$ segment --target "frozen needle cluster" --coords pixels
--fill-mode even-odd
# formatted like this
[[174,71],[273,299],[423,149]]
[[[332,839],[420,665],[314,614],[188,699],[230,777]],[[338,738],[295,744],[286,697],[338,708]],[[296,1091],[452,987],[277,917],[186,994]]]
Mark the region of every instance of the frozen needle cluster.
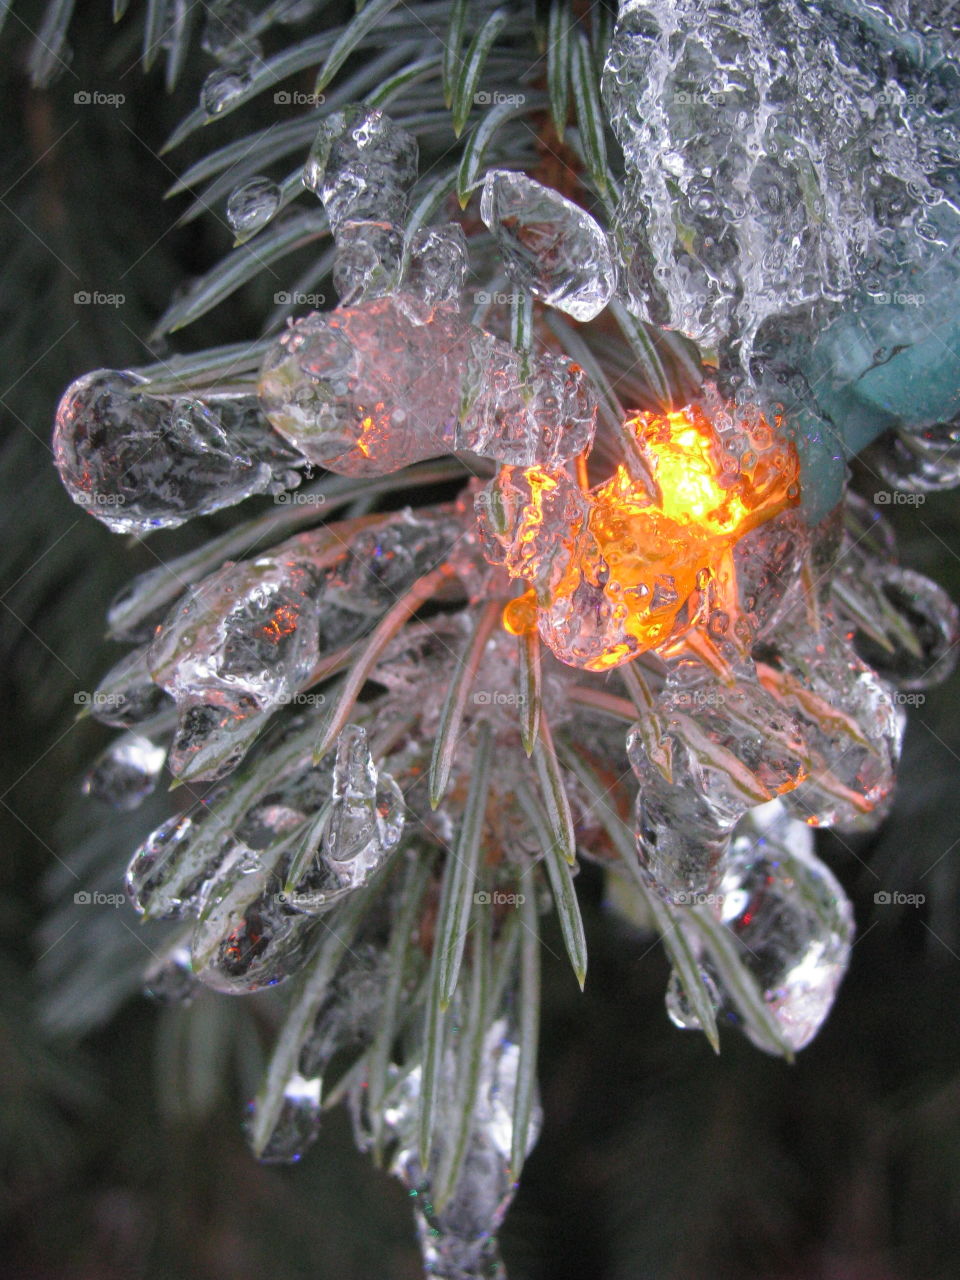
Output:
[[[325,1107],[346,1099],[360,1146],[385,1163],[411,1193],[427,1274],[460,1280],[503,1274],[494,1237],[541,1124],[536,1081],[540,915],[554,909],[579,983],[588,961],[574,878],[581,862],[596,863],[663,943],[673,967],[666,1002],[672,1021],[717,1039],[718,1022],[737,1025],[763,1050],[790,1055],[818,1033],[848,962],[854,923],[842,886],[813,850],[812,828],[861,831],[883,820],[893,790],[904,720],[899,689],[916,690],[948,674],[958,639],[957,611],[936,585],[899,565],[891,526],[843,486],[843,455],[865,443],[839,419],[795,414],[776,395],[778,360],[754,370],[749,359],[763,325],[791,313],[805,333],[922,244],[957,180],[949,112],[909,101],[911,35],[896,58],[875,5],[640,3],[623,4],[604,72],[604,102],[626,154],[621,197],[603,165],[597,51],[581,31],[567,44],[584,174],[571,168],[564,191],[505,163],[492,138],[521,107],[508,103],[476,126],[454,173],[418,179],[419,140],[381,109],[342,101],[322,109],[301,182],[247,174],[226,209],[237,236],[333,237],[327,259],[340,304],[297,316],[253,350],[206,353],[140,371],[94,371],[69,386],[57,410],[54,453],[67,492],[112,530],[141,536],[271,493],[275,505],[138,579],[111,606],[110,636],[131,646],[91,699],[93,714],[120,733],[89,771],[87,792],[123,810],[137,806],[167,769],[177,784],[169,817],[133,854],[126,888],[145,921],[169,921],[146,985],[158,999],[189,999],[200,983],[232,995],[287,984],[287,1010],[247,1129],[260,1159],[295,1161],[317,1137]],[[934,400],[914,423],[899,417],[876,465],[897,488],[921,492],[960,480],[957,418],[932,421]],[[203,88],[203,112],[216,117],[250,92],[258,24],[219,8],[204,43],[219,65]],[[724,353],[719,367],[632,316],[677,329]],[[464,6],[467,26],[494,41],[502,19]],[[551,54],[551,109],[563,127],[567,100]],[[459,131],[471,99],[447,83]],[[310,215],[283,213],[297,194],[312,202]],[[346,30],[366,39],[369,4]]]

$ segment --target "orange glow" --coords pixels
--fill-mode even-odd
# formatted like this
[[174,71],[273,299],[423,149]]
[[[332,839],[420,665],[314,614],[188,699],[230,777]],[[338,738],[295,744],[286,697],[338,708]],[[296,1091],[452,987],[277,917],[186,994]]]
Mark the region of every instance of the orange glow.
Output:
[[510,634],[519,636],[530,632],[536,629],[537,621],[537,605],[535,592],[531,589],[522,595],[510,601],[505,607],[503,613],[503,625]]
[[264,625],[262,629],[266,638],[276,645],[281,639],[295,631],[297,626],[297,616],[295,611],[288,606],[279,606],[275,611],[269,622]]
[[[553,539],[568,549],[569,559],[548,590],[535,597],[532,591],[510,602],[503,613],[504,628],[516,635],[528,629],[536,606],[543,636],[561,659],[594,670],[607,670],[679,634],[680,614],[691,598],[706,598],[708,586],[715,596],[733,586],[731,551],[740,537],[799,501],[799,463],[795,447],[776,436],[760,414],[739,422],[727,408],[709,417],[698,404],[665,414],[637,413],[628,420],[659,491],[654,497],[621,464],[610,479],[585,493],[590,508],[585,527]],[[554,618],[569,618],[572,595],[587,588],[605,602],[607,644],[579,658],[567,641],[559,638]],[[532,498],[521,514],[517,545],[527,544],[523,558],[510,571],[533,582],[539,558],[550,552],[550,541],[534,546],[543,522],[543,496],[556,481],[538,467],[524,472]],[[689,627],[697,610],[690,608],[685,625]]]
[[357,409],[360,416],[360,433],[355,442],[355,447],[363,458],[375,458],[383,441],[387,438],[392,429],[391,415],[387,412],[385,402],[378,401],[369,408],[358,404]]

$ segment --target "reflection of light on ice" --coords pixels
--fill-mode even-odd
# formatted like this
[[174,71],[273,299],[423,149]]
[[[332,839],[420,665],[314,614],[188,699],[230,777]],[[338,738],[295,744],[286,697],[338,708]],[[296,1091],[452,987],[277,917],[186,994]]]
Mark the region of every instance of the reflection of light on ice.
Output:
[[[573,485],[567,476],[536,467],[522,473],[529,499],[519,505],[506,562],[511,574],[533,583],[531,591],[506,606],[503,625],[518,635],[536,622],[545,641],[560,660],[597,671],[612,668],[688,629],[699,610],[686,607],[698,590],[708,613],[733,586],[729,553],[743,535],[799,501],[799,464],[795,448],[774,432],[758,409],[731,412],[711,387],[701,401],[664,414],[640,413],[628,419],[659,492],[653,496],[621,464],[608,481],[581,495],[582,502],[573,504],[567,529],[551,523],[547,508],[559,489]],[[549,557],[553,568],[545,583],[541,562]],[[596,634],[584,646],[584,623]],[[557,567],[558,543],[563,547],[562,567]]]

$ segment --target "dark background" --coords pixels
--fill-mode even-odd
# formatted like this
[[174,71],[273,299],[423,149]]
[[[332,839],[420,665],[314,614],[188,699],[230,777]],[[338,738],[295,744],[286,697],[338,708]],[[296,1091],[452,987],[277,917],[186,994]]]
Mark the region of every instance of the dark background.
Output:
[[[222,208],[183,229],[173,226],[186,202],[162,197],[191,154],[157,157],[160,144],[195,101],[205,59],[169,99],[157,69],[145,76],[137,63],[138,22],[111,25],[105,0],[86,0],[72,28],[73,62],[49,91],[32,91],[23,70],[28,27],[37,28],[38,6],[15,5],[0,47],[2,275],[0,310],[2,749],[0,943],[0,1273],[24,1280],[245,1280],[249,1277],[416,1280],[420,1270],[403,1191],[354,1151],[346,1117],[337,1113],[299,1167],[259,1168],[245,1148],[240,1124],[271,1022],[268,1003],[204,995],[189,1010],[160,1010],[136,993],[136,973],[149,958],[130,911],[74,907],[77,885],[110,891],[147,818],[119,818],[76,796],[83,764],[108,738],[94,723],[74,724],[76,691],[90,689],[120,651],[102,641],[104,608],[119,585],[153,562],[152,553],[108,532],[64,496],[52,466],[48,440],[58,394],[81,371],[150,362],[143,339],[176,289],[229,249]],[[822,849],[854,899],[859,932],[850,972],[826,1029],[793,1067],[765,1057],[728,1029],[719,1060],[701,1037],[673,1029],[662,1008],[667,968],[660,950],[605,908],[599,880],[581,877],[592,969],[582,998],[564,962],[547,959],[541,1078],[547,1124],[503,1233],[505,1257],[514,1280],[627,1280],[714,1276],[845,1280],[956,1277],[960,1243],[960,956],[957,869],[960,857],[960,680],[953,678],[911,713],[895,810],[880,835],[867,841],[822,837]],[[904,562],[934,577],[960,599],[960,503],[949,493],[895,512]],[[178,350],[250,337],[282,282],[259,281],[184,334]],[[214,519],[150,543],[159,556],[194,545],[219,524]],[[921,907],[875,906],[877,890],[925,894]],[[80,290],[124,294],[119,307],[75,304]],[[76,104],[81,90],[126,95],[121,106]]]

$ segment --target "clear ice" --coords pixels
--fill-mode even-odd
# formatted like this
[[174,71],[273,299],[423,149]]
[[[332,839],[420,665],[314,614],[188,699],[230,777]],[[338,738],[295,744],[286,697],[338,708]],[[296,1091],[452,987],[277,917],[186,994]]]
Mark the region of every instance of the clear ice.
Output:
[[811,333],[830,307],[845,300],[860,282],[889,280],[922,254],[931,206],[955,195],[951,185],[960,155],[960,140],[944,107],[955,93],[956,58],[933,33],[929,48],[894,15],[865,0],[825,3],[783,0],[758,5],[748,0],[624,0],[606,62],[602,90],[609,120],[624,149],[627,178],[614,229],[631,307],[643,320],[678,329],[710,348],[733,339],[746,369],[757,330],[766,319],[786,312],[808,317]]
[[131,732],[124,734],[104,750],[94,763],[83,782],[83,792],[94,797],[119,810],[133,810],[155,789],[166,758],[166,749],[140,734]]
[[339,736],[333,773],[332,810],[322,841],[322,858],[342,889],[352,890],[363,885],[399,842],[404,827],[403,798],[398,786],[388,774],[378,772],[368,747],[366,730],[358,725],[348,725]]
[[179,721],[170,757],[171,772],[176,776],[215,779],[232,770],[262,729],[265,717],[293,700],[310,681],[318,662],[361,637],[418,579],[441,563],[463,530],[448,508],[423,508],[415,515],[407,510],[298,535],[254,560],[224,565],[185,593],[159,626],[142,662],[149,678],[175,699]]
[[882,437],[868,452],[865,461],[891,489],[883,492],[882,501],[890,501],[896,493],[923,493],[960,486],[960,417],[915,431],[903,430],[892,432]]
[[280,1113],[266,1143],[256,1155],[259,1160],[266,1163],[289,1163],[298,1161],[318,1137],[322,1115],[321,1094],[321,1079],[307,1078],[296,1072],[286,1083]]
[[252,495],[269,491],[280,477],[285,484],[290,478],[290,468],[300,459],[263,422],[251,401],[204,403],[196,399],[151,397],[142,390],[143,380],[128,372],[100,370],[84,375],[69,386],[59,402],[53,439],[54,458],[62,481],[71,498],[115,532],[144,534],[161,527],[174,527],[195,516],[207,514],[235,504]]
[[380,111],[355,104],[327,116],[321,124],[303,172],[303,184],[320,198],[335,236],[343,224],[350,221],[386,221],[402,226],[407,216],[409,190],[416,180],[419,150],[415,138]]
[[481,196],[481,218],[492,233],[510,279],[518,286],[579,321],[593,320],[608,304],[616,288],[616,270],[605,233],[592,215],[558,193],[521,173],[507,170],[490,170],[486,175]]
[[334,283],[343,306],[391,292],[398,281],[403,250],[403,227],[408,211],[408,194],[417,176],[418,150],[417,141],[382,112],[355,104],[328,116],[321,125],[304,170],[303,183],[321,198],[335,242]]
[[201,42],[202,49],[222,64],[229,65],[260,54],[259,42],[253,32],[258,14],[247,0],[216,0],[204,7],[206,15]]
[[[370,753],[366,728],[356,724],[347,725],[339,736],[332,775],[332,790],[317,848],[305,847],[297,857],[299,869],[288,902],[292,908],[308,915],[322,915],[343,898],[368,883],[399,844],[404,828],[404,797],[390,773],[378,770]],[[308,841],[317,839],[312,830],[307,836]]]
[[193,971],[201,982],[225,994],[243,994],[282,982],[296,973],[310,940],[313,921],[307,916],[291,909],[284,900],[281,875],[282,847],[275,846],[271,851],[258,853],[239,841],[230,843],[212,876],[203,886],[199,912],[190,945]]
[[392,292],[398,280],[403,250],[403,236],[401,230],[391,222],[366,220],[362,221],[347,221],[340,226],[336,234],[336,249],[333,268],[333,282],[342,306],[349,306],[366,298],[379,297]]
[[[286,559],[281,550],[239,565],[230,562],[187,592],[158,630],[147,656],[152,678],[177,701],[180,724],[171,754],[171,770],[179,776],[190,763],[193,776],[217,776],[236,762],[230,743],[242,754],[257,723],[255,717],[285,704],[317,664],[319,621],[316,599],[318,578],[307,557]],[[194,757],[210,756],[207,766]]]
[[804,778],[805,743],[798,717],[779,704],[760,684],[750,662],[732,671],[729,685],[715,678],[700,662],[681,662],[671,673],[655,705],[665,727],[660,747],[670,761],[670,782],[650,756],[642,730],[634,729],[628,738],[628,757],[639,784],[637,799],[637,842],[641,867],[651,888],[675,905],[692,905],[717,892],[734,827],[751,807],[796,788]]
[[410,239],[407,264],[402,283],[403,299],[409,305],[415,297],[423,302],[424,309],[418,308],[415,314],[418,321],[427,319],[427,309],[437,306],[448,306],[458,311],[469,263],[466,237],[459,223],[448,223],[438,226],[420,227]]
[[252,64],[245,62],[238,62],[219,67],[208,75],[201,88],[201,104],[208,117],[212,118],[222,113],[239,99],[250,85],[252,78]]
[[754,978],[789,1047],[799,1051],[814,1038],[828,1014],[848,964],[854,933],[853,913],[846,894],[832,872],[814,854],[811,832],[801,823],[788,820],[778,806],[756,816],[733,841],[729,865],[720,887],[719,918],[736,939],[741,961]]
[[226,207],[226,217],[231,227],[238,236],[251,234],[266,225],[275,215],[280,205],[281,191],[277,184],[269,178],[258,176],[237,187],[229,196]]
[[[385,1112],[386,1125],[395,1145],[390,1167],[410,1193],[427,1276],[442,1277],[446,1280],[506,1280],[495,1235],[517,1188],[510,1169],[513,1128],[513,1108],[520,1051],[507,1019],[500,1017],[492,1023],[485,1038],[473,1119],[463,1166],[454,1189],[445,1206],[437,1210],[433,1202],[430,1179],[419,1163],[417,1138],[421,1068],[417,1067],[406,1076]],[[448,1055],[440,1085],[441,1097],[452,1103],[459,1081],[453,1054]],[[451,1134],[440,1131],[429,1163],[434,1170],[442,1160],[444,1145]],[[528,1150],[534,1146],[542,1120],[538,1104],[531,1119]]]
[[378,475],[461,448],[510,464],[556,466],[588,449],[592,442],[598,400],[580,367],[568,360],[546,354],[525,359],[508,344],[469,324],[452,310],[436,306],[421,324],[409,318],[420,302],[397,294],[328,313],[313,313],[297,321],[266,355],[259,386],[261,409],[278,433],[309,459],[344,475]]

